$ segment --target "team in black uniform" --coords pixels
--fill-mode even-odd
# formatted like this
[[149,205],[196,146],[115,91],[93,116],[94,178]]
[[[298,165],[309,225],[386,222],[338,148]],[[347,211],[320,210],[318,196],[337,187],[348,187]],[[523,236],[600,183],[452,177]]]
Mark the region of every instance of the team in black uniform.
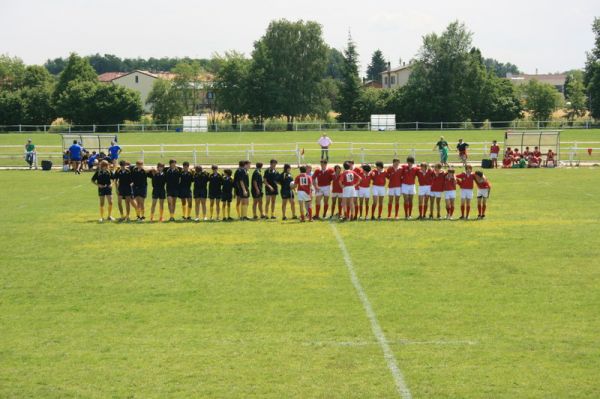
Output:
[[236,209],[238,217],[242,220],[248,220],[247,214],[248,204],[248,200],[250,195],[250,191],[249,178],[248,171],[250,167],[250,161],[240,161],[239,166],[234,175],[234,181],[236,197]]
[[[133,195],[133,181],[131,169],[130,169],[125,161],[120,161],[117,169],[114,174],[114,178],[117,183],[118,199],[118,206],[122,220],[130,221],[130,212],[132,205],[135,209],[135,203]],[[123,200],[125,203],[125,215],[123,208]]]
[[183,214],[183,218],[187,220],[191,220],[192,198],[192,193],[191,188],[193,180],[193,174],[189,167],[189,162],[185,161],[182,165],[183,167],[180,174],[179,191],[179,197],[181,200]]
[[170,221],[174,221],[175,211],[176,206],[177,198],[179,198],[179,187],[180,183],[181,169],[177,167],[175,160],[169,160],[169,168],[167,168],[165,172],[166,184],[167,199],[170,216]]
[[253,200],[253,219],[258,219],[257,209],[260,214],[260,219],[267,219],[263,211],[263,198],[264,194],[263,189],[263,178],[262,171],[263,163],[258,162],[254,171],[252,175],[251,182],[251,193]]
[[112,212],[112,181],[114,177],[113,173],[109,169],[109,163],[104,160],[99,163],[99,168],[92,177],[92,181],[98,188],[100,216],[99,222],[104,222],[104,209],[105,201],[108,201],[108,211],[107,216],[108,220],[114,220],[111,214]]
[[153,221],[156,207],[156,204],[159,203],[159,221],[163,221],[164,206],[164,202],[166,198],[166,175],[164,169],[164,164],[158,162],[157,168],[150,171],[149,176],[152,182],[152,200],[151,213],[150,220]]
[[210,204],[210,219],[214,218],[213,217],[213,208],[216,203],[216,220],[219,220],[220,206],[222,191],[223,177],[218,172],[218,166],[212,165],[211,169],[212,171],[209,176],[209,181],[208,188]]
[[286,209],[288,202],[290,205],[293,219],[297,219],[295,208],[294,195],[290,185],[294,180],[291,174],[291,164],[284,164],[283,171],[280,177],[279,182],[281,186],[282,208],[282,220],[286,220]]
[[135,204],[137,216],[137,220],[145,220],[145,201],[147,194],[147,180],[149,173],[144,168],[143,161],[137,161],[135,167],[131,168],[132,186],[133,196],[135,200]]
[[278,194],[278,186],[280,179],[280,173],[276,169],[277,164],[277,160],[271,159],[269,168],[264,172],[264,180],[266,200],[265,209],[265,213],[268,213],[270,209],[270,219],[275,219],[274,213],[275,207],[275,201]]
[[232,171],[229,169],[224,169],[224,175],[222,181],[222,187],[221,200],[223,203],[223,220],[234,220],[231,217],[231,204],[233,197],[234,185],[234,181],[232,177]]
[[202,208],[202,215],[204,220],[207,220],[206,211],[206,200],[208,196],[208,191],[207,187],[209,179],[209,173],[203,170],[202,166],[196,166],[194,170],[193,183],[194,181],[194,189],[193,194],[195,202],[195,221],[200,221],[200,205]]

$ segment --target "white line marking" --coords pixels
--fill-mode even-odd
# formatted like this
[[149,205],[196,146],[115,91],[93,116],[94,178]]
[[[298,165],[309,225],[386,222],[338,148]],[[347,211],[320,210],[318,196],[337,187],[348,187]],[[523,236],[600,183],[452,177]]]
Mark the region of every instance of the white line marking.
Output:
[[[479,341],[465,340],[448,340],[450,341],[443,340],[417,341],[401,339],[402,340],[388,341],[388,344],[393,345],[463,345],[470,346],[479,344]],[[302,345],[309,346],[366,346],[379,344],[377,343],[379,342],[363,340],[365,341],[314,341],[306,342]]]
[[392,351],[374,312],[369,300],[359,280],[354,268],[351,258],[343,240],[335,224],[329,223],[337,240],[340,249],[343,255],[346,266],[355,289],[370,322],[372,331],[383,352],[388,367],[394,379],[397,391],[403,399],[411,399],[412,395],[405,382],[403,374],[398,366],[396,359]]

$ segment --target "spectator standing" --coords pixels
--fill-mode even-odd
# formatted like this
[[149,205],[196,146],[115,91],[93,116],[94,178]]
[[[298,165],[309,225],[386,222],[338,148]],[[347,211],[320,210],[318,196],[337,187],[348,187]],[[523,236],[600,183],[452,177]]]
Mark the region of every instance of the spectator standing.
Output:
[[31,139],[27,139],[27,143],[25,146],[25,158],[26,162],[29,164],[29,169],[32,169],[32,166],[35,166],[35,170],[37,167],[35,145],[33,144]]
[[329,161],[329,148],[333,142],[327,135],[325,132],[324,132],[318,142],[321,148],[321,159],[325,159],[325,160]]

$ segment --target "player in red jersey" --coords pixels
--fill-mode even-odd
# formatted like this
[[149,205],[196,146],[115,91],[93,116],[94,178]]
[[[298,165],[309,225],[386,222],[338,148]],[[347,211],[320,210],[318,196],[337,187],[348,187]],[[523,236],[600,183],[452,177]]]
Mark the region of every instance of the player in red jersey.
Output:
[[359,205],[359,218],[363,218],[363,205],[364,207],[364,220],[367,220],[369,212],[369,204],[371,195],[370,191],[371,179],[370,175],[371,169],[370,165],[365,164],[361,166],[362,173],[361,176],[361,181],[359,185],[358,197]]
[[387,175],[382,161],[376,161],[376,168],[369,173],[369,177],[373,183],[373,202],[371,210],[371,219],[374,220],[375,218],[375,211],[378,205],[379,206],[378,215],[378,219],[381,219],[381,215],[383,210],[383,203],[385,195],[385,191],[386,177]]
[[504,153],[503,162],[502,167],[505,168],[511,168],[511,167],[513,163],[513,152],[511,148],[509,146]]
[[[355,191],[353,201],[353,213],[352,220],[357,220],[359,215],[359,192],[360,190],[359,183],[355,183]],[[358,174],[361,179],[361,183],[364,178],[365,174],[361,167],[354,167],[354,161],[350,159],[350,169]]]
[[497,143],[497,140],[493,140],[492,146],[490,148],[490,158],[492,162],[494,168],[498,168],[498,163],[497,161],[499,156],[500,148]]
[[331,195],[331,185],[334,175],[334,170],[327,167],[327,160],[323,159],[320,163],[320,168],[316,169],[313,175],[313,183],[315,190],[315,212],[314,219],[319,219],[322,200],[324,205],[323,217],[326,217],[329,205],[329,198]]
[[479,213],[478,215],[478,219],[484,219],[487,205],[487,201],[490,195],[491,191],[491,185],[489,181],[485,175],[480,171],[476,171],[474,176],[475,182],[478,188],[478,193],[477,197],[478,203],[478,209]]
[[551,163],[552,167],[556,167],[555,154],[552,149],[549,149],[546,155],[546,161],[545,159],[544,166],[549,168]]
[[404,207],[405,219],[409,219],[412,217],[413,201],[414,195],[416,195],[416,189],[415,182],[417,173],[420,169],[414,165],[415,161],[414,157],[410,156],[406,158],[408,163],[402,166],[403,171],[401,191],[404,199]]
[[340,165],[335,165],[332,183],[332,192],[331,196],[332,200],[332,205],[330,218],[332,218],[336,211],[336,202],[337,204],[337,215],[339,219],[341,217],[343,188],[339,181],[342,171]]
[[344,166],[344,172],[342,172],[338,179],[343,188],[342,203],[343,214],[341,220],[347,219],[351,220],[353,211],[354,200],[356,193],[355,185],[356,186],[360,184],[361,178],[355,171],[351,170],[351,163],[345,161]]
[[[437,163],[434,167],[432,178],[431,193],[431,197],[435,200],[435,204],[437,207],[437,219],[441,219],[440,207],[441,209],[441,200],[444,189],[445,180],[446,176],[446,172],[442,168],[442,163]],[[432,219],[434,210],[433,201],[432,201],[429,219]]]
[[458,184],[461,189],[461,215],[460,219],[469,219],[470,210],[471,206],[471,201],[473,197],[474,178],[474,174],[472,172],[472,165],[467,165],[465,172],[458,174],[456,177]]
[[427,214],[428,202],[431,202],[431,208],[433,213],[433,204],[434,200],[431,194],[431,185],[433,181],[434,172],[430,169],[428,164],[424,162],[420,164],[420,168],[417,174],[417,179],[419,183],[418,196],[419,194],[419,220],[425,219]]
[[454,206],[456,195],[456,187],[457,183],[455,175],[454,176],[455,170],[450,167],[447,172],[444,184],[444,194],[446,206],[447,214],[446,219],[452,220],[454,210]]
[[523,158],[528,159],[531,154],[531,152],[529,146],[526,146],[525,150],[523,151],[522,156]]
[[306,166],[301,166],[299,169],[300,173],[294,180],[294,185],[298,195],[297,195],[300,211],[301,218],[301,222],[305,222],[305,215],[307,215],[309,221],[312,221],[312,213],[311,204],[312,200],[311,193],[313,182],[311,176],[308,175]]
[[400,159],[393,159],[392,165],[387,169],[388,189],[388,219],[391,219],[392,204],[396,205],[395,206],[395,218],[398,219],[399,205],[399,199],[401,194],[402,176],[403,171],[400,165]]

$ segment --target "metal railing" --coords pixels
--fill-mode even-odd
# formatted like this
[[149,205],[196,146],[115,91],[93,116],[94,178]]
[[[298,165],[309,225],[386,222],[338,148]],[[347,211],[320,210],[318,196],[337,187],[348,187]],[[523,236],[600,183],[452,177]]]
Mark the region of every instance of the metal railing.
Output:
[[[508,129],[585,129],[600,128],[600,121],[588,120],[571,121],[566,120],[537,121],[525,120],[472,122],[468,121],[458,122],[396,122],[395,130],[401,131],[440,130],[485,130]],[[378,131],[377,126],[372,126],[370,122],[294,122],[290,124],[282,122],[273,121],[264,123],[213,123],[208,125],[207,132],[253,132],[262,131],[267,132],[290,131]],[[140,132],[183,132],[183,124],[128,124],[101,124],[79,125],[31,125],[27,124],[9,125],[0,125],[0,133],[62,133],[101,132],[119,133]]]

